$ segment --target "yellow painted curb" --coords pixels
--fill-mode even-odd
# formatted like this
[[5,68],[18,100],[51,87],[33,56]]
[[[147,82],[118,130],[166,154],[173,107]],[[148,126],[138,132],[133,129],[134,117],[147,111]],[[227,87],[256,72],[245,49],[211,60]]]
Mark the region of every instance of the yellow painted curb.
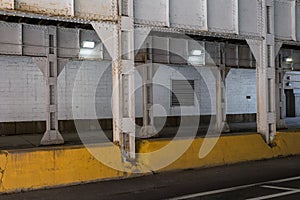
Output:
[[300,153],[300,132],[278,132],[274,141],[274,142],[276,146],[272,149],[274,149],[274,156],[282,156],[299,155]]
[[[213,149],[205,158],[201,159],[199,156],[200,148],[205,140],[215,140],[215,138],[198,138],[194,140],[192,144],[183,155],[178,158],[175,162],[168,166],[160,170],[161,171],[175,170],[184,169],[205,167],[212,166],[228,164],[236,163],[245,161],[258,160],[273,158],[273,152],[271,148],[263,141],[262,137],[258,134],[249,134],[251,135],[226,136],[220,137]],[[139,153],[143,153],[152,152],[165,146],[170,142],[167,140],[159,140],[155,141],[148,141],[145,145],[141,147]],[[166,156],[172,156],[172,151],[170,151],[170,155],[161,155],[160,158],[154,157],[150,157],[145,161],[146,165],[150,166],[150,163],[163,161]],[[177,151],[176,150],[176,146],[182,146],[186,144],[186,140],[177,140],[179,141],[174,141],[175,145],[173,152]]]
[[[0,192],[9,192],[25,190],[29,190],[47,187],[51,187],[61,185],[66,185],[97,180],[118,178],[128,176],[123,172],[117,171],[106,166],[97,160],[83,147],[71,147],[73,148],[51,149],[43,149],[28,151],[7,151],[8,153],[5,157],[1,154],[0,161],[2,163],[6,163],[5,167],[1,164],[1,168],[3,171],[3,175],[1,183]],[[120,159],[118,158],[113,158],[114,155],[110,155],[112,159]],[[102,148],[112,148],[103,146]]]
[[[191,142],[190,146],[176,161],[169,165],[158,171],[164,171],[206,167],[256,160],[267,159],[280,156],[296,155],[300,154],[300,132],[286,133],[288,132],[279,132],[276,137],[273,148],[267,145],[259,134],[254,134],[231,136],[221,136],[212,150],[205,158],[199,158],[200,147],[206,142],[213,142],[217,138],[197,138],[192,141],[188,139],[175,140],[173,145],[166,153],[138,157],[136,163],[132,165],[128,164],[120,171],[113,169],[98,161],[85,147],[81,146],[54,148],[49,148],[26,150],[0,151],[0,193],[7,192],[11,192],[66,185],[76,184],[84,182],[89,182],[107,179],[125,178],[133,176],[132,171],[138,172],[140,171],[144,172],[157,171],[154,167],[150,167],[163,162],[181,147]],[[167,138],[160,140],[145,140],[138,143],[137,153],[143,154],[157,151],[171,142]],[[91,147],[95,151],[100,150],[111,162],[118,163],[122,163],[121,154],[118,147],[110,145],[101,145],[103,146]]]

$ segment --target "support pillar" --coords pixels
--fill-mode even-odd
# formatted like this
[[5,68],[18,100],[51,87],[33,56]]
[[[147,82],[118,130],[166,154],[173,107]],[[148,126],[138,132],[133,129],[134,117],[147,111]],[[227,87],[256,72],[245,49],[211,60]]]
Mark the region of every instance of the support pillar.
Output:
[[230,68],[226,68],[226,49],[225,45],[221,45],[220,50],[220,63],[219,65],[214,71],[215,76],[216,80],[216,130],[219,132],[226,133],[230,132],[230,130],[226,117],[226,103],[227,99],[226,94],[226,78],[230,70]]
[[119,30],[119,47],[121,50],[119,57],[121,61],[121,77],[120,81],[121,85],[120,89],[121,91],[121,97],[118,104],[122,106],[122,133],[120,137],[121,145],[120,144],[123,154],[127,160],[135,159],[135,105],[134,82],[135,71],[134,60],[134,29],[133,6],[133,0],[122,0],[120,6],[121,7],[120,11],[121,19],[120,23],[121,27],[121,30]]
[[152,41],[151,37],[147,38],[151,30],[152,29],[146,28],[135,28],[135,46],[136,50],[143,48],[145,49],[145,53],[143,57],[144,63],[145,64],[137,66],[137,70],[142,78],[142,82],[143,114],[143,125],[139,135],[142,138],[149,138],[154,136],[158,134],[155,128],[154,122],[153,107],[153,78],[157,70],[157,66],[152,63]]
[[145,65],[141,66],[139,69],[139,71],[142,77],[143,102],[143,125],[140,136],[143,138],[149,138],[154,136],[158,134],[155,128],[154,122],[153,107],[153,78],[155,74],[156,70],[155,64],[152,64],[151,53],[151,48],[147,47],[147,54],[145,57]]
[[276,108],[275,104],[276,100],[275,90],[275,61],[274,22],[274,1],[262,0],[261,5],[261,16],[259,19],[260,40],[248,39],[247,42],[253,54],[256,59],[257,87],[257,124],[258,132],[262,134],[267,144],[271,144],[275,136],[276,130]]
[[[284,90],[284,82],[285,70],[284,70],[282,65],[283,59],[280,53],[276,58],[275,62],[276,68],[276,119],[277,129],[282,129],[287,128],[284,118],[284,97],[285,99]],[[282,43],[276,45],[277,47],[275,54],[276,53],[278,54],[282,45]]]
[[46,145],[63,144],[64,140],[59,132],[58,127],[58,91],[57,87],[58,69],[57,46],[57,29],[53,26],[48,26],[48,33],[46,37],[46,41],[48,41],[49,47],[46,49],[47,57],[45,74],[46,78],[46,92],[47,108],[46,127],[46,131],[41,141],[41,145]]
[[223,132],[221,133],[226,133],[230,132],[230,130],[226,117],[226,108],[227,104],[226,103],[227,99],[226,94],[226,78],[230,70],[230,68],[226,68],[226,45],[221,45],[220,50],[220,64],[217,71],[216,78],[216,116],[217,130]]
[[225,67],[225,65],[218,67],[216,74],[216,120],[216,126],[217,130],[223,132],[221,133],[226,133],[230,132],[230,129],[226,119],[226,77],[229,72],[230,69]]
[[108,51],[112,58],[112,82],[113,88],[112,101],[113,123],[113,140],[120,146],[124,160],[129,161],[135,158],[135,109],[134,86],[134,36],[133,13],[133,0],[122,0],[119,6],[120,6],[119,12],[121,17],[118,22],[115,24],[100,22],[93,22],[92,25]]

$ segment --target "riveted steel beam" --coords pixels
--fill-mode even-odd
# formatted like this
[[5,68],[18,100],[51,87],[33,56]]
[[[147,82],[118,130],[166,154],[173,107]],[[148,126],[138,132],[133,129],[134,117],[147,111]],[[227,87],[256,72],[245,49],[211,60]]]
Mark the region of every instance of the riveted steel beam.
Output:
[[45,38],[49,45],[46,49],[46,53],[47,57],[45,58],[33,58],[33,61],[35,61],[43,73],[46,79],[46,100],[47,110],[46,115],[47,113],[46,120],[46,131],[41,141],[41,145],[46,145],[63,144],[64,140],[58,129],[58,91],[57,87],[58,69],[57,46],[57,28],[53,26],[49,26]]
[[116,23],[92,22],[92,25],[108,51],[112,59],[112,83],[113,87],[112,102],[113,124],[113,139],[120,147],[125,161],[129,161],[135,159],[135,110],[134,87],[134,37],[133,14],[133,4],[132,0],[122,0],[119,5],[120,9],[119,10],[120,20]]
[[257,8],[262,12],[258,21],[259,22],[258,27],[260,35],[263,40],[256,40],[248,39],[246,40],[256,60],[257,68],[256,66],[257,80],[257,124],[258,132],[262,134],[267,144],[271,144],[275,136],[276,132],[276,107],[275,105],[276,101],[275,68],[275,54],[276,50],[275,46],[274,27],[274,1],[264,0],[260,4],[261,8]]

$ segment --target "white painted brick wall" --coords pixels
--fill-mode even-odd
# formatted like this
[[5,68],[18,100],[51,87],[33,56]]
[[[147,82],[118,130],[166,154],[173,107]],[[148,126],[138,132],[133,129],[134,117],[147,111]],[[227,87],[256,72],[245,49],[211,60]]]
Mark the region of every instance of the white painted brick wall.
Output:
[[46,100],[45,95],[45,85],[46,83],[42,73],[36,65],[31,58],[23,57],[0,56],[0,111],[0,122],[28,121],[33,121],[46,120],[45,116],[46,108],[45,104]]
[[[96,115],[98,119],[99,118],[112,118],[111,103],[112,90],[111,71],[111,67],[110,62],[106,62],[86,61],[83,62],[79,61],[72,61],[67,64],[64,69],[61,73],[58,79],[58,92],[59,96],[58,101],[59,116],[59,120],[66,120],[73,119],[73,105],[72,107],[73,98],[76,98],[76,106],[74,106],[75,111],[80,114],[75,118],[80,119],[94,119]],[[93,103],[96,102],[96,105]]]
[[[90,119],[95,116],[94,111],[96,111],[97,118],[112,118],[111,103],[112,86],[110,62],[82,61],[70,61],[58,77],[58,97],[59,120],[68,120],[73,119],[72,106],[73,97],[79,102],[75,108],[80,114],[78,119]],[[40,70],[31,58],[23,57],[0,56],[0,122],[31,121],[38,121],[45,120],[46,105],[45,90],[45,80]],[[166,111],[157,108],[154,113],[157,116],[164,116],[166,112],[170,116],[178,116],[181,112],[185,115],[205,114],[215,113],[215,82],[208,68],[201,68],[201,77],[196,71],[189,67],[180,67],[176,66],[170,67],[161,64],[154,78],[154,83],[159,85],[154,87],[154,103],[162,105]],[[227,78],[227,110],[229,114],[256,113],[256,81],[255,70],[236,69],[232,69]],[[195,80],[195,91],[199,97],[198,102],[201,107],[186,107],[181,110],[170,105],[171,92],[171,79],[180,80]],[[135,74],[136,94],[136,113],[137,117],[142,117],[142,101],[141,78],[137,71]],[[74,85],[78,86],[78,90],[74,93]],[[247,100],[245,96],[251,96],[252,100]],[[97,103],[93,106],[94,96]],[[208,88],[213,92],[210,96]]]
[[[215,90],[216,86],[215,84],[215,80],[213,80],[213,75],[208,68],[203,68],[199,71],[198,71],[191,67],[185,66],[174,66],[170,67],[165,65],[160,65],[154,77],[153,81],[156,86],[154,86],[154,104],[158,104],[163,106],[168,116],[179,116],[180,114],[187,115],[204,115],[212,113],[215,113]],[[198,98],[198,100],[195,104],[195,106],[183,107],[181,109],[177,107],[171,107],[171,91],[172,87],[171,84],[171,80],[195,80],[195,94],[196,92],[195,102]],[[159,110],[153,112],[155,116],[161,116]],[[209,96],[209,87],[212,94],[212,99],[208,98]],[[139,115],[141,114],[141,105],[140,108],[136,110]]]
[[[256,86],[256,71],[251,69],[231,69],[227,77],[226,81],[227,105],[227,113],[230,114],[237,114],[256,113],[257,109]],[[247,95],[251,97],[251,99],[246,99]]]

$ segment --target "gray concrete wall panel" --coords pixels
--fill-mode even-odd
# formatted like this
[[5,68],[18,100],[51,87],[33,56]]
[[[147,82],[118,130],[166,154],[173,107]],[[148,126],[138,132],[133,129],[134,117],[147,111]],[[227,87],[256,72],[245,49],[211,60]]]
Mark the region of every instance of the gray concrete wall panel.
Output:
[[169,0],[150,0],[152,1],[146,0],[134,0],[134,15],[135,21],[136,23],[154,25],[165,26],[169,26]]
[[78,58],[79,56],[79,48],[80,50],[79,43],[79,29],[72,29],[62,28],[58,28],[58,57],[65,58]]
[[30,56],[46,56],[46,50],[47,46],[46,35],[47,28],[46,26],[30,25],[24,24],[23,27],[23,55]]
[[171,0],[170,3],[170,22],[172,27],[176,27],[183,28],[201,30],[207,30],[207,9],[206,0],[185,0],[184,4],[182,0]]
[[294,7],[293,0],[275,0],[274,3],[275,8],[274,11],[274,15],[275,23],[274,21],[275,34],[276,38],[278,38],[286,40],[290,40],[294,39],[293,33],[295,28],[294,22],[295,22],[293,14],[295,13],[295,9]]
[[256,36],[259,35],[258,24],[258,20],[260,16],[260,3],[259,1],[249,0],[239,0],[239,31],[241,35],[252,35]]
[[216,0],[209,0],[207,1],[208,5],[208,30],[214,32],[235,33],[238,31],[237,28],[237,22],[238,24],[237,17],[238,12],[237,5],[237,0],[228,0],[224,1]]
[[94,20],[105,19],[117,19],[118,14],[117,7],[117,0],[89,0],[88,2],[85,0],[75,0],[75,16],[79,18]]
[[21,55],[22,53],[22,26],[21,24],[9,23],[0,22],[0,54],[17,55]]

